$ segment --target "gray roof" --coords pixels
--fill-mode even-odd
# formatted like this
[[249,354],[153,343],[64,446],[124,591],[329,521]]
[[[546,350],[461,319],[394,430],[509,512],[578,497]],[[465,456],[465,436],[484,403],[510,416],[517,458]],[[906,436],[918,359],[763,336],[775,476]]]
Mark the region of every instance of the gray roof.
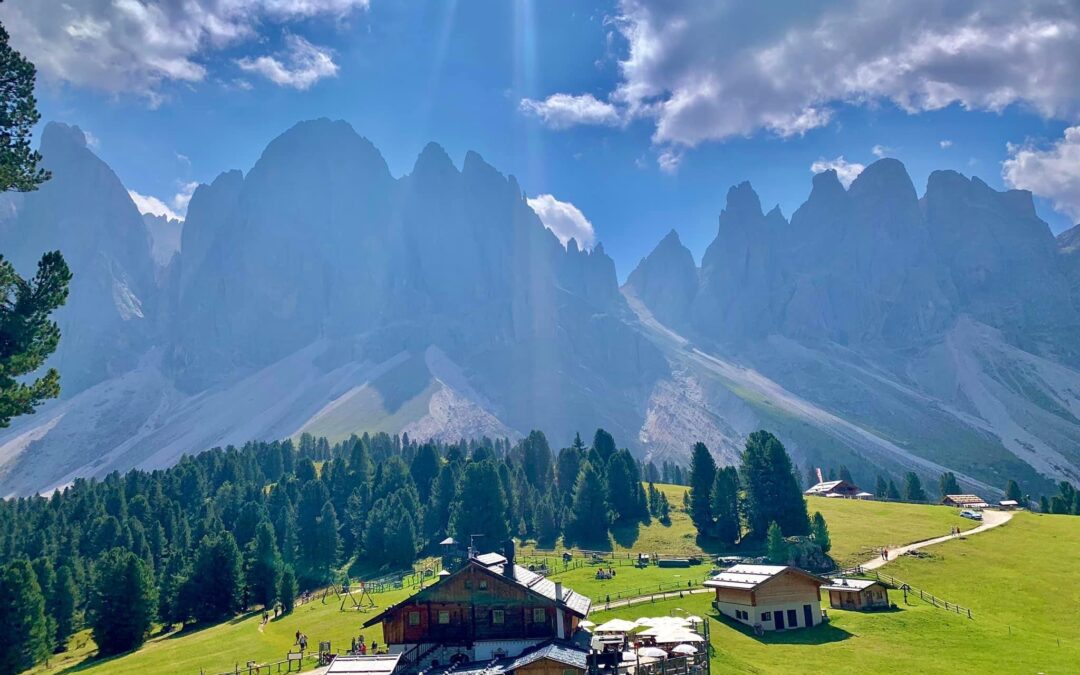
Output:
[[497,553],[492,552],[475,556],[474,559],[481,564],[489,567],[498,564],[502,564],[506,562],[506,558],[502,555]]
[[[555,582],[548,578],[515,564],[513,582],[552,601],[556,601]],[[567,608],[583,617],[588,615],[591,608],[591,599],[564,586],[562,602]],[[485,567],[495,573],[501,575],[509,580],[505,575],[506,559],[498,555],[502,562],[495,564],[486,564]],[[478,556],[477,561],[483,563]],[[490,556],[498,554],[486,554]]]
[[809,488],[803,493],[808,495],[825,494],[833,492],[839,489],[851,492],[858,492],[859,488],[851,482],[841,480],[828,481],[820,482]]
[[860,591],[876,584],[881,584],[878,580],[858,579],[852,579],[832,579],[830,584],[822,588],[827,590],[848,591]]
[[777,565],[737,564],[704,582],[704,586],[716,588],[727,588],[741,590],[753,590],[768,581],[784,573],[789,571],[825,582],[817,576],[794,567]]
[[560,640],[550,640],[525,650],[519,656],[499,658],[487,661],[478,661],[461,664],[454,668],[437,668],[425,670],[431,675],[451,672],[455,675],[500,675],[526,666],[542,659],[550,659],[556,662],[575,669],[586,670],[588,650],[571,642]]

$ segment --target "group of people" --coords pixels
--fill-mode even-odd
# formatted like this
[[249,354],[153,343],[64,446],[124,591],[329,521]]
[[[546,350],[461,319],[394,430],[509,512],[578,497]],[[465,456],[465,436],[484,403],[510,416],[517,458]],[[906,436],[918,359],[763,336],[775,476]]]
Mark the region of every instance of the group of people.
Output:
[[880,556],[882,560],[886,561],[890,560],[888,556],[889,552],[887,548],[882,547],[880,550]]
[[612,568],[598,568],[596,572],[595,578],[598,580],[611,579],[615,577],[616,571]]
[[960,536],[961,534],[961,528],[958,526],[954,526],[951,530],[951,536]]
[[[369,648],[362,635],[358,638],[354,637],[352,640],[350,653],[363,656],[369,654]],[[378,645],[377,641],[372,640],[370,647],[370,653],[374,655],[377,653]]]
[[308,637],[303,633],[297,630],[295,636],[296,639],[295,642],[299,647],[301,652],[306,651],[307,646],[308,642]]

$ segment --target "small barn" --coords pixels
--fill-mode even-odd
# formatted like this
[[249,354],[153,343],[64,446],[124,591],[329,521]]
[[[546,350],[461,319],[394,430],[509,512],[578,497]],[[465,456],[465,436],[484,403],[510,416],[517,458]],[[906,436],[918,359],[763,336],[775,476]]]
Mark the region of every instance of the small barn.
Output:
[[958,494],[956,495],[947,495],[941,500],[943,505],[956,507],[966,509],[979,509],[986,508],[990,505],[979,496],[972,494]]
[[715,608],[723,615],[750,626],[759,626],[764,630],[785,630],[809,627],[819,624],[822,620],[819,588],[831,583],[826,579],[792,566],[738,564],[705,581],[704,585],[716,590]]
[[810,496],[816,496],[850,498],[866,498],[869,493],[864,492],[861,488],[848,481],[842,480],[820,482],[805,491],[804,494]]
[[888,609],[890,605],[888,597],[888,588],[881,582],[874,580],[840,578],[832,579],[831,583],[823,588],[829,595],[830,607],[839,609],[852,610],[869,610]]

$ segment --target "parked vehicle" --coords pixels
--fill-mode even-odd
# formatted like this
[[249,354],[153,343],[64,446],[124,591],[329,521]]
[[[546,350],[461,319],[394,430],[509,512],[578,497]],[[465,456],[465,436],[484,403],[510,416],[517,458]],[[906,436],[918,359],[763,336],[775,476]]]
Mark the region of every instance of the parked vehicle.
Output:
[[982,514],[978,512],[970,510],[964,510],[960,512],[960,516],[966,518],[977,521],[981,521],[983,518]]

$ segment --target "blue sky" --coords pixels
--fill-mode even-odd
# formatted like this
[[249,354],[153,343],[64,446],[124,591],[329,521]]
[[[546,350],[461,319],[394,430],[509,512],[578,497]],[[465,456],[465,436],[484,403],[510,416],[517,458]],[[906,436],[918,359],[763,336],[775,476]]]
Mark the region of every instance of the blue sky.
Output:
[[1057,232],[1080,220],[1080,134],[1077,98],[1080,94],[1080,11],[1070,4],[1031,1],[988,10],[974,2],[832,2],[809,8],[779,3],[769,12],[698,2],[523,0],[388,3],[377,0],[160,0],[64,0],[7,0],[0,11],[14,44],[40,65],[39,105],[44,119],[77,124],[92,135],[93,146],[132,191],[157,198],[182,216],[184,187],[232,168],[249,169],[269,140],[301,119],[344,118],[379,147],[396,176],[407,172],[426,141],[439,141],[459,163],[468,149],[476,150],[501,171],[516,175],[530,197],[546,193],[581,210],[624,276],[673,227],[698,258],[716,234],[716,221],[729,185],[749,179],[768,208],[777,203],[788,216],[808,194],[813,165],[839,164],[849,177],[882,154],[904,161],[920,193],[931,170],[947,168],[978,176],[994,187],[1020,186],[1035,191],[1039,213]]

